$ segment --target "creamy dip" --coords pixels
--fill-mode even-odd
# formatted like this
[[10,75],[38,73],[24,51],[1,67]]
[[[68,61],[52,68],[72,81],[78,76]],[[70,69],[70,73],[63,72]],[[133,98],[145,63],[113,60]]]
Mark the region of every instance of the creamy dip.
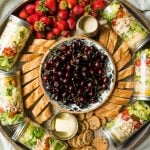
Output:
[[82,29],[86,32],[94,32],[97,28],[98,27],[97,20],[95,18],[91,17],[87,17],[83,19],[82,24]]

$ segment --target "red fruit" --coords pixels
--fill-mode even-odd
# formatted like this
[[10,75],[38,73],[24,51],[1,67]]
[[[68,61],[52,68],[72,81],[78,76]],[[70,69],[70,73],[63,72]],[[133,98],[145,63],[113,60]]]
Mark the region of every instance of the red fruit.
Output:
[[33,27],[35,31],[40,32],[44,31],[45,29],[45,25],[42,21],[38,21],[34,23]]
[[75,16],[79,16],[83,15],[84,11],[84,7],[83,7],[80,5],[75,5],[73,8],[73,12]]
[[28,13],[26,14],[32,15],[30,14],[34,14],[35,10],[35,5],[33,4],[29,4],[25,6],[25,11]]
[[127,109],[123,111],[122,114],[122,119],[126,121],[128,121],[130,118],[128,110]]
[[147,57],[146,60],[146,64],[149,65],[150,65],[150,57]]
[[60,36],[61,31],[58,27],[54,27],[52,30],[53,33],[58,36],[59,34]]
[[50,17],[46,16],[42,16],[40,20],[47,26],[52,24],[52,19]]
[[47,33],[47,39],[54,39],[55,38],[55,34],[51,31]]
[[56,10],[56,0],[46,0],[45,2],[45,6],[50,9],[50,10],[55,12]]
[[68,18],[67,22],[69,26],[69,27],[71,30],[75,28],[76,26],[76,21],[73,17],[69,17],[71,18]]
[[22,9],[19,13],[19,17],[22,19],[26,19],[28,16],[28,15],[24,9]]
[[53,18],[53,26],[58,26],[56,24],[58,20],[56,16],[53,16],[52,20]]
[[66,20],[68,17],[68,11],[66,10],[60,10],[59,12],[58,10],[57,17],[62,20]]
[[68,5],[68,9],[69,7],[70,9],[74,7],[77,3],[79,1],[75,0],[67,0]]
[[36,1],[35,4],[35,13],[39,15],[40,16],[41,16],[45,13],[43,12],[46,12],[48,8],[45,7],[41,2],[42,1]]
[[134,126],[134,128],[139,129],[141,127],[141,123],[139,122],[137,122]]
[[66,10],[68,7],[67,1],[65,0],[61,0],[59,3],[59,9],[62,10]]
[[105,8],[106,5],[104,1],[102,0],[97,0],[92,3],[92,8],[93,10],[97,10]]
[[68,25],[67,21],[63,20],[60,20],[56,22],[57,27],[62,31],[63,30],[67,30],[68,29]]
[[62,31],[61,35],[64,37],[69,37],[71,33],[71,31],[69,30],[66,30]]
[[140,59],[136,59],[135,62],[135,66],[139,67],[141,64],[141,60]]
[[40,18],[38,14],[34,14],[30,15],[27,19],[27,22],[31,24],[33,24],[38,21],[40,20]]
[[41,39],[44,38],[44,34],[40,32],[36,32],[35,35],[37,39]]

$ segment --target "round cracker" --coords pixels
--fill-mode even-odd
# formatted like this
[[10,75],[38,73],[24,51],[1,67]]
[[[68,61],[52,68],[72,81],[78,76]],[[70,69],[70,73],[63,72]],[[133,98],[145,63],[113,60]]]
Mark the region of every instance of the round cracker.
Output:
[[83,121],[85,119],[85,115],[86,114],[82,113],[78,115],[77,118],[79,121]]
[[79,135],[77,139],[77,143],[80,147],[80,148],[84,146],[83,139],[83,133]]
[[92,130],[96,130],[96,129],[100,128],[101,124],[100,119],[96,116],[95,115],[93,116],[87,120],[90,126],[89,128]]
[[100,117],[102,127],[103,126],[106,124],[107,120],[107,118],[105,117]]
[[96,139],[95,137],[92,143],[92,147],[93,146],[98,150],[107,150],[108,148],[108,141],[104,138],[100,137],[96,137]]
[[83,122],[85,125],[87,130],[88,130],[90,126],[87,120],[83,120]]
[[83,144],[86,146],[90,145],[92,142],[94,138],[94,134],[92,130],[86,130],[83,134]]
[[78,132],[80,133],[85,131],[86,129],[86,125],[84,124],[85,123],[79,122],[79,131]]
[[85,118],[88,119],[92,117],[93,115],[93,111],[91,111],[85,114]]

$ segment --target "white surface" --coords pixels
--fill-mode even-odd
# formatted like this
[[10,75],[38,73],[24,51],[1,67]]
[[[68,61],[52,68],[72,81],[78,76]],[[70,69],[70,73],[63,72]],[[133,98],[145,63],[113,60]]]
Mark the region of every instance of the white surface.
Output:
[[[0,0],[0,21],[3,18],[8,11],[22,1],[23,0]],[[143,13],[146,14],[147,18],[148,16],[150,21],[150,11],[148,11],[146,10],[150,10],[150,0],[127,0],[133,4],[139,9],[143,11],[146,11],[146,12]],[[0,135],[0,150],[15,150],[11,144],[6,140],[2,134],[1,132]],[[148,150],[150,149],[150,145],[149,143],[150,139],[150,135],[146,140],[144,140],[142,144],[137,147],[136,150]]]

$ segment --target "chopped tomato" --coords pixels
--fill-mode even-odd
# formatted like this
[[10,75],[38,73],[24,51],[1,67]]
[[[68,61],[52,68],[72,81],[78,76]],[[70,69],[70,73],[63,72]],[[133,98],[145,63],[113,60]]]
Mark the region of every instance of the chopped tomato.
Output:
[[8,48],[4,48],[3,54],[8,57],[11,57],[15,56],[16,52],[17,51],[9,47]]
[[0,113],[3,113],[4,111],[4,109],[0,107]]
[[112,24],[114,27],[116,25],[117,19],[113,19]]
[[146,64],[149,65],[150,65],[150,60],[149,56],[146,60]]
[[140,59],[136,59],[135,62],[135,66],[139,67],[141,64],[141,60]]
[[122,119],[126,121],[128,121],[130,118],[129,114],[127,109],[123,111],[122,114]]
[[139,129],[141,127],[141,123],[139,122],[138,122],[134,125],[134,129],[135,128]]
[[14,117],[15,116],[17,112],[10,112],[9,115],[9,117]]

